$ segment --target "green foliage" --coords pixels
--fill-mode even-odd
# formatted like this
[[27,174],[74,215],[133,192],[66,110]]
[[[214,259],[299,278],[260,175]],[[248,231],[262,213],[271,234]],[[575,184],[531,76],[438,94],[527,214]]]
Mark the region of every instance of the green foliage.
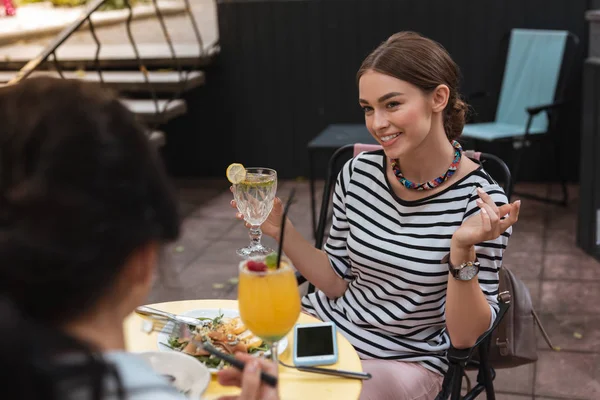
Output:
[[[37,2],[50,1],[54,6],[61,7],[72,7],[81,6],[91,2],[93,0],[18,0],[17,3],[20,4],[39,3]],[[104,10],[120,9],[126,8],[126,0],[106,0],[105,4],[99,9]],[[129,2],[132,6],[140,2],[148,2],[151,0],[129,0]]]

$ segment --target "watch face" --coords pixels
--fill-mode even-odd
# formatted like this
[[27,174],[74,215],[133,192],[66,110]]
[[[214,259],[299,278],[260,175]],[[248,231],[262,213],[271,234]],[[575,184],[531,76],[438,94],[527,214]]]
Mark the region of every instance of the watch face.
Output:
[[477,274],[478,270],[477,266],[473,265],[466,265],[460,270],[458,274],[460,280],[470,280],[474,278]]

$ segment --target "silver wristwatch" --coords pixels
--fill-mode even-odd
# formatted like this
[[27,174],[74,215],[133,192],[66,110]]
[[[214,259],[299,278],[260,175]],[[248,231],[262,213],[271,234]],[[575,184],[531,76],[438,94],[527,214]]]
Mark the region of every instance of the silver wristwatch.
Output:
[[448,263],[449,270],[451,274],[456,280],[465,281],[469,281],[478,275],[480,264],[477,259],[474,261],[470,261],[463,263],[458,266],[453,265],[450,260],[450,255],[448,254],[442,261],[442,263]]

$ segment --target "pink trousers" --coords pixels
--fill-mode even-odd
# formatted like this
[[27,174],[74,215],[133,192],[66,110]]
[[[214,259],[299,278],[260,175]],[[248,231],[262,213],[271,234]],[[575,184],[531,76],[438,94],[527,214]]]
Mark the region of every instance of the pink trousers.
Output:
[[429,370],[415,362],[405,362],[390,360],[361,360],[363,371],[371,373],[373,378],[363,382],[363,388],[361,393],[360,400],[433,400],[441,390],[443,378],[442,376]]

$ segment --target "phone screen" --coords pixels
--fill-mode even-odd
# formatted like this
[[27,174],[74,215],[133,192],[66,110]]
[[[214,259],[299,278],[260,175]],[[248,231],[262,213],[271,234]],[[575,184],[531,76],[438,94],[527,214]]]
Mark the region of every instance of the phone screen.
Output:
[[334,355],[334,350],[332,328],[331,326],[319,326],[317,327],[298,328],[297,331],[296,345],[297,357],[306,357],[328,355]]

